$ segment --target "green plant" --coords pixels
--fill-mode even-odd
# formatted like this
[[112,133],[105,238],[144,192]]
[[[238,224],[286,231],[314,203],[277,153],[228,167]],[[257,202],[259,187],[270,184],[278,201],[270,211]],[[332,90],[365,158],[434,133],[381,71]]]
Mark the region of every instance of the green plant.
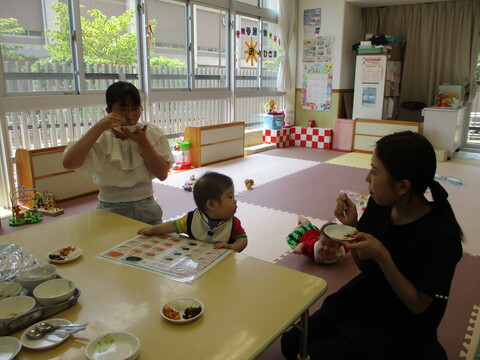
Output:
[[23,47],[19,45],[11,45],[11,46],[3,44],[4,40],[3,34],[25,34],[25,29],[19,25],[18,20],[14,18],[0,18],[0,40],[2,56],[3,60],[22,60],[26,58],[26,56],[17,52],[18,49],[23,49]]

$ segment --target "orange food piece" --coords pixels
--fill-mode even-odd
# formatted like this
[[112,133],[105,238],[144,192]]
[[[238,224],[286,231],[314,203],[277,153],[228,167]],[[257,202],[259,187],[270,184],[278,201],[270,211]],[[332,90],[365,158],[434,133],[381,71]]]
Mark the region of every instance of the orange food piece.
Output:
[[59,250],[60,255],[64,256],[68,256],[69,253],[76,250],[76,248],[74,247],[69,246],[64,248],[63,248]]
[[165,306],[163,309],[163,313],[167,318],[175,320],[181,320],[179,312],[168,306]]

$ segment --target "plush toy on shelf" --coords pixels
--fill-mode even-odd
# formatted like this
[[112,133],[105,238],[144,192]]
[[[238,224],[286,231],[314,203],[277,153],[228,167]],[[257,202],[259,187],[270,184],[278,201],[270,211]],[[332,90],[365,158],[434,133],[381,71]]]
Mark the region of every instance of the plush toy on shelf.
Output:
[[269,100],[265,105],[265,110],[266,114],[273,115],[279,114],[278,113],[278,107],[274,100]]

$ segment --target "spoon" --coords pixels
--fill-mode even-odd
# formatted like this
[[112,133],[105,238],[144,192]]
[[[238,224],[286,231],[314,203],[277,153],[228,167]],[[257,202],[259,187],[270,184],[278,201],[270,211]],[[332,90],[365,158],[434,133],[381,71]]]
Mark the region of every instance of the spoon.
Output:
[[64,329],[80,327],[84,327],[88,325],[88,323],[78,324],[72,324],[54,325],[47,322],[42,322],[36,325],[36,329],[41,332],[47,333],[57,329]]
[[71,327],[73,328],[68,328],[58,329],[47,332],[43,332],[39,330],[36,328],[31,329],[26,332],[26,336],[28,339],[35,340],[40,339],[47,335],[66,335],[78,332],[86,329],[86,327]]

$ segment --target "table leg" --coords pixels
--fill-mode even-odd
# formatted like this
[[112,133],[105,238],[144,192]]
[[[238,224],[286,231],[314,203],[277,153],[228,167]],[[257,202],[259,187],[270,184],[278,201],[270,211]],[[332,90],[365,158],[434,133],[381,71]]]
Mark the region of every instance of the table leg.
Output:
[[297,357],[298,360],[310,360],[310,357],[307,352],[308,334],[308,325],[309,313],[308,308],[303,314],[302,312],[300,323],[300,352]]

